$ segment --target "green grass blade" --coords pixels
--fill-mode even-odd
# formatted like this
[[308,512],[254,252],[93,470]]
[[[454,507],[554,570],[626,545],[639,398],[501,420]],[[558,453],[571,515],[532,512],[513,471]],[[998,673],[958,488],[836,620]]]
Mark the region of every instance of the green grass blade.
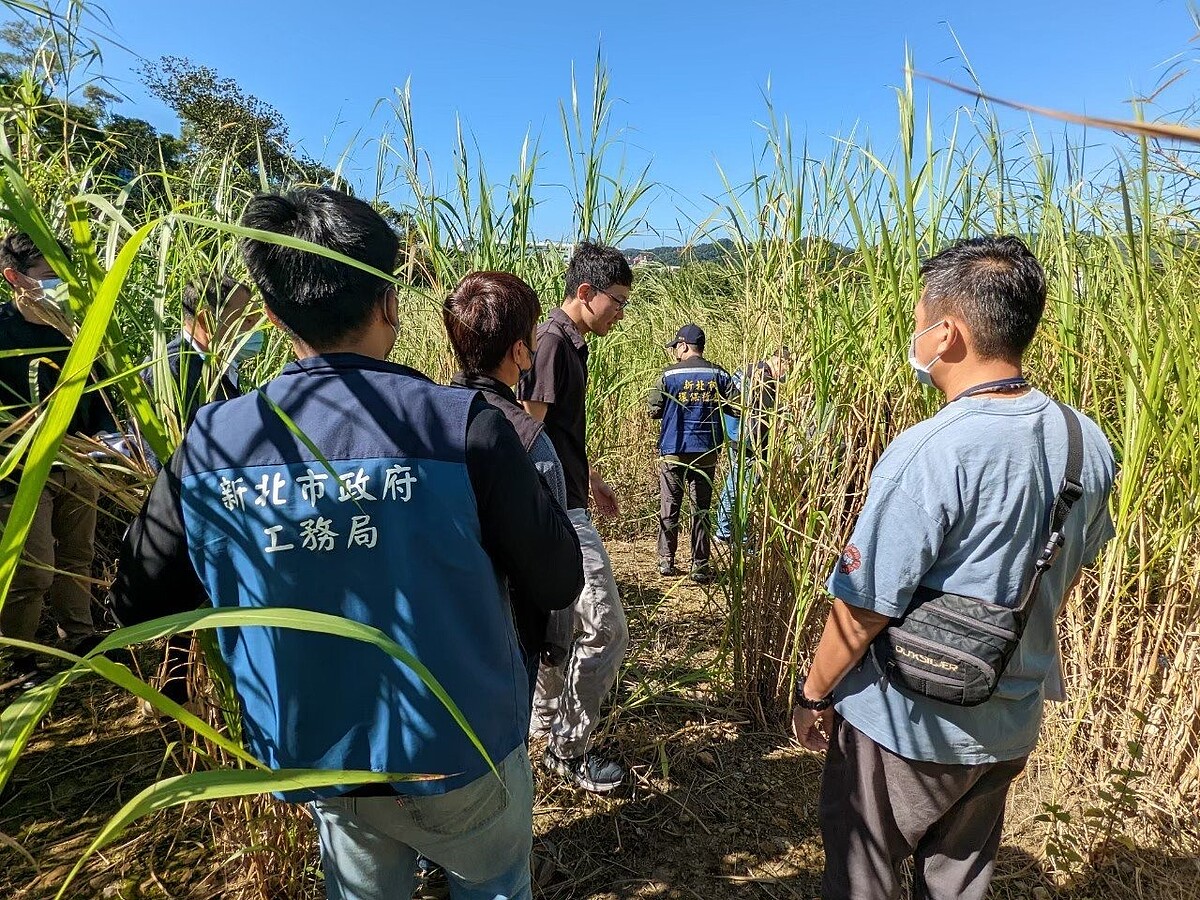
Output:
[[124,805],[105,825],[68,874],[56,897],[62,898],[88,859],[97,852],[118,839],[131,824],[153,813],[186,803],[211,801],[266,793],[313,789],[335,785],[358,785],[423,780],[428,776],[361,771],[281,770],[268,771],[228,769],[193,772],[164,779],[146,788]]
[[113,312],[125,278],[142,243],[159,223],[155,220],[141,227],[122,249],[89,308],[78,335],[71,348],[37,434],[30,448],[18,487],[0,543],[0,609],[7,597],[41,494],[62,440],[81,397]]
[[349,638],[371,644],[409,667],[438,699],[494,771],[495,765],[462,712],[423,663],[377,628],[327,613],[291,608],[219,608],[180,613],[120,629],[107,636],[88,656],[92,657],[110,650],[123,648],[179,633],[239,626],[251,626],[289,628]]
[[266,770],[267,766],[256,758],[237,743],[222,735],[187,709],[164,695],[143,680],[135,676],[126,666],[116,663],[104,656],[96,656],[85,659],[82,664],[111,682],[150,704],[158,711],[165,714],[245,763],[253,767]]

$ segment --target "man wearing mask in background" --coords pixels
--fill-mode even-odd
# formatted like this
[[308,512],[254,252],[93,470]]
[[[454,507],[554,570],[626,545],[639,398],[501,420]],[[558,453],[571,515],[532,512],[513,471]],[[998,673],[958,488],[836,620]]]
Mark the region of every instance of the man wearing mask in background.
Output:
[[[0,635],[28,641],[34,640],[45,601],[49,601],[62,643],[67,650],[80,650],[95,637],[89,585],[94,549],[98,494],[96,483],[82,476],[75,468],[56,464],[43,489],[24,549],[25,562],[17,567],[0,619]],[[0,406],[14,419],[29,415],[54,392],[71,344],[62,331],[48,323],[58,320],[55,293],[66,289],[31,237],[17,231],[0,240],[0,269],[15,298],[0,307]],[[100,391],[85,391],[72,417],[67,433],[81,436],[116,435],[118,428]],[[5,681],[16,681],[23,690],[42,682],[47,676],[32,654],[12,653]],[[20,469],[0,483],[0,524],[7,522],[20,475]],[[36,384],[36,398],[31,390],[31,380]],[[24,354],[7,355],[13,351],[32,351]],[[31,379],[31,366],[37,375]]]
[[735,413],[728,409],[724,416],[726,436],[728,440],[728,467],[718,506],[716,539],[724,544],[734,539],[735,512],[742,519],[741,540],[747,541],[745,515],[749,492],[760,482],[759,463],[765,459],[773,421],[776,416],[780,386],[790,372],[793,356],[787,346],[781,346],[770,358],[750,365],[733,376],[734,384],[741,397]]
[[603,337],[623,318],[633,280],[633,272],[620,249],[582,242],[568,263],[564,301],[538,330],[538,353],[532,371],[519,385],[518,394],[531,416],[543,422],[564,468],[569,512],[583,551],[585,586],[573,608],[576,637],[564,670],[543,664],[540,671],[531,732],[548,736],[544,765],[585,790],[602,793],[617,789],[626,778],[623,767],[592,752],[592,739],[603,699],[615,683],[628,643],[628,628],[609,558],[588,510],[589,488],[599,514],[612,517],[620,514],[615,493],[589,464],[586,448],[586,398],[588,375],[587,333]]
[[[826,855],[822,897],[826,900],[890,900],[900,894],[899,875],[905,858],[914,858],[914,899],[981,900],[987,892],[1002,832],[1006,795],[1037,741],[1045,698],[1064,700],[1055,621],[1066,596],[1114,533],[1106,504],[1115,473],[1112,450],[1096,423],[1031,387],[1022,374],[1022,359],[1043,314],[1047,285],[1042,267],[1018,237],[988,237],[959,242],[926,262],[908,358],[918,378],[950,400],[934,416],[902,433],[888,446],[872,473],[866,503],[827,587],[836,598],[807,676],[797,689],[793,725],[796,737],[807,749],[828,749],[821,788],[820,817]],[[995,625],[996,618],[983,619],[985,607],[1027,610],[1028,621],[1007,665],[982,661],[987,649],[964,654],[963,642]],[[966,677],[972,658],[1001,675],[993,694],[968,697],[944,687]],[[916,621],[944,623],[915,633],[923,643],[897,644],[900,621],[921,608]],[[876,637],[895,624],[882,645],[871,647]]]
[[[165,361],[170,377],[170,387],[183,431],[190,426],[200,406],[210,401],[231,399],[241,394],[238,369],[240,364],[254,357],[263,348],[264,336],[262,330],[246,331],[255,325],[257,318],[246,314],[251,298],[250,289],[230,277],[215,277],[187,285],[182,296],[183,328],[180,334],[167,344]],[[155,365],[143,369],[143,378],[153,393],[157,373]],[[213,352],[220,350],[220,358]]]
[[715,471],[724,434],[721,411],[724,407],[737,412],[733,399],[736,389],[729,374],[723,368],[704,359],[705,335],[700,326],[689,324],[679,329],[674,339],[665,347],[675,355],[676,362],[665,370],[650,395],[648,405],[650,418],[660,420],[660,510],[658,544],[658,571],[661,576],[679,575],[675,565],[680,513],[685,484],[692,504],[691,547],[691,579],[699,584],[711,581],[710,558],[710,511]]

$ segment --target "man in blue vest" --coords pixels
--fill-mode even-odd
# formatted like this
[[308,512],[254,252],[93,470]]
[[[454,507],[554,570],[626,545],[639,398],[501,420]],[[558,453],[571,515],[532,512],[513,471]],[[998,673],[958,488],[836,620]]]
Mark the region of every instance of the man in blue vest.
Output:
[[[872,471],[866,503],[826,587],[836,598],[807,676],[798,689],[792,723],[797,739],[808,749],[828,749],[821,788],[820,815],[826,858],[821,896],[827,900],[887,900],[899,896],[901,864],[911,857],[915,900],[983,900],[1002,835],[1006,794],[1036,744],[1045,699],[1065,699],[1055,622],[1065,598],[1114,533],[1107,505],[1115,471],[1112,449],[1099,427],[1080,412],[1058,406],[1023,377],[1021,360],[1036,331],[1047,297],[1044,271],[1020,238],[1006,236],[963,240],[926,262],[908,358],[917,379],[949,400],[935,415],[897,436]],[[931,590],[1015,608],[1031,584],[1028,625],[993,694],[976,706],[955,705],[896,684],[870,648],[877,635],[923,602]],[[1058,551],[1046,558],[1048,524],[1062,515],[1060,485],[1077,490],[1057,531]],[[967,629],[984,630],[987,624],[969,620]]]
[[665,347],[674,354],[676,362],[665,370],[649,396],[649,416],[660,421],[660,510],[658,540],[658,572],[665,577],[679,574],[675,566],[680,511],[685,485],[692,505],[691,542],[691,579],[699,584],[712,580],[710,567],[710,511],[716,466],[724,436],[722,408],[731,408],[736,389],[729,374],[722,368],[704,358],[706,339],[703,330],[695,324],[686,324]]
[[[242,252],[272,321],[291,336],[297,360],[255,393],[205,407],[162,473],[125,540],[110,603],[121,622],[131,623],[197,606],[299,608],[344,616],[379,628],[423,664],[461,710],[488,755],[486,760],[414,670],[365,644],[332,635],[274,628],[223,628],[218,642],[239,698],[248,748],[273,768],[306,768],[434,775],[438,778],[352,788],[343,785],[281,793],[282,800],[313,803],[329,898],[367,900],[410,896],[419,852],[450,872],[451,896],[471,900],[530,897],[532,779],[525,743],[529,715],[528,684],[509,608],[509,594],[546,610],[567,607],[581,588],[582,556],[569,519],[550,499],[512,426],[477,393],[436,385],[415,371],[386,361],[399,330],[397,293],[389,279],[318,255],[248,239]],[[315,243],[387,274],[395,265],[399,239],[370,205],[334,190],[319,189],[256,198],[247,206],[242,225]]]

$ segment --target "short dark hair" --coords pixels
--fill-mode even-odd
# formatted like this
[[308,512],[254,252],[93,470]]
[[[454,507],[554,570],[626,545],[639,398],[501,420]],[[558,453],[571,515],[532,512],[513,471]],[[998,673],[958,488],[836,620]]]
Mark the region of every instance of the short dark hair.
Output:
[[1006,235],[975,238],[956,243],[925,262],[920,271],[924,281],[923,300],[928,318],[933,321],[949,313],[961,316],[971,330],[973,349],[982,358],[1018,362],[1034,336],[1044,310],[1047,292],[1046,276],[1041,266],[1021,238]]
[[[297,338],[319,349],[361,328],[392,282],[362,270],[312,253],[248,238],[241,241],[242,253],[250,274],[263,295],[265,304]],[[343,192],[327,188],[293,190],[283,195],[259,195],[249,202],[242,218],[242,226],[290,236],[323,246],[387,273],[393,273],[399,250],[399,238],[372,206]]]
[[192,282],[185,286],[182,296],[182,306],[185,317],[191,322],[200,311],[209,310],[215,318],[222,316],[233,295],[240,290],[250,291],[248,286],[228,276],[212,276],[197,282]]
[[512,345],[520,340],[529,340],[541,315],[541,304],[535,291],[519,277],[509,273],[493,271],[472,272],[462,279],[443,305],[443,321],[455,355],[465,373],[489,373],[497,368]]
[[[0,270],[11,268],[21,274],[25,274],[40,261],[45,259],[43,252],[25,232],[15,231],[6,235],[0,242]],[[58,243],[64,254],[70,257],[70,249],[59,239]]]
[[584,241],[578,245],[569,262],[566,275],[565,297],[569,298],[575,295],[580,285],[586,283],[602,291],[613,285],[632,286],[633,272],[623,252],[617,248]]

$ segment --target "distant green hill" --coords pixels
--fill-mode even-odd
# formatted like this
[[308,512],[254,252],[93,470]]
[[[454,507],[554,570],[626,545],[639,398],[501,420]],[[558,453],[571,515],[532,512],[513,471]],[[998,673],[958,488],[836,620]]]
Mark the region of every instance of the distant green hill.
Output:
[[678,246],[661,246],[644,249],[627,249],[624,254],[631,262],[641,257],[648,257],[663,265],[676,266],[689,262],[699,262],[718,261],[735,252],[734,242],[729,239],[721,239],[716,242],[703,243],[684,247]]
[[[716,241],[684,246],[662,246],[640,249],[625,249],[624,254],[632,262],[649,258],[662,265],[677,266],[693,262],[707,262],[718,261],[739,254],[735,242],[727,237]],[[822,245],[831,262],[835,263],[853,255],[853,251],[834,242],[821,238],[804,238],[805,243]]]

